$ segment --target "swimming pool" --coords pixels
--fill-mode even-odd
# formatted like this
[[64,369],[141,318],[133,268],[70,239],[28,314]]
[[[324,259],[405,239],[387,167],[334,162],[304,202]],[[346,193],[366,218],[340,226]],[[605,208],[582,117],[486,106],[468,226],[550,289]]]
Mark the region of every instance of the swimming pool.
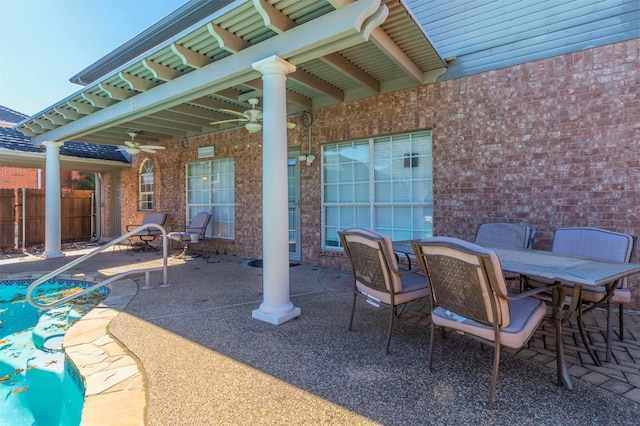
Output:
[[[67,360],[62,349],[62,340],[66,331],[78,320],[104,299],[109,289],[103,288],[50,310],[40,311],[28,304],[25,297],[27,287],[34,279],[26,280],[0,280],[0,347],[0,411],[2,418],[0,422],[17,426],[39,424],[67,426],[79,424],[84,400],[84,385],[77,371]],[[72,279],[59,279],[39,286],[33,296],[39,300],[50,301],[75,292],[96,283]]]

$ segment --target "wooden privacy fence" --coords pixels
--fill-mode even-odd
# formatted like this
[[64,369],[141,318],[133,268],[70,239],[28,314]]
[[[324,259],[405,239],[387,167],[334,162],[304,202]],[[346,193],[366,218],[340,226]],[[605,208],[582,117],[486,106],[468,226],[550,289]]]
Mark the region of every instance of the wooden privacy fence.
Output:
[[4,251],[13,248],[15,243],[15,228],[16,224],[15,203],[15,190],[11,189],[0,189],[0,251]]
[[[34,189],[2,189],[0,193],[0,250],[6,251],[14,248],[16,239],[16,224],[18,246],[45,243],[45,191]],[[94,190],[79,190],[63,193],[61,199],[61,242],[87,241],[93,236],[94,222],[93,196]]]

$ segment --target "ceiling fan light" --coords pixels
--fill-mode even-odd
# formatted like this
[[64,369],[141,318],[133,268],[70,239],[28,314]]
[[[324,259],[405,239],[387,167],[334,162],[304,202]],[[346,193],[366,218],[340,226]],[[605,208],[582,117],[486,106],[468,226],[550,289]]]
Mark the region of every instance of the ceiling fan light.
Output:
[[254,122],[248,122],[245,126],[245,127],[249,132],[250,133],[255,133],[259,132],[262,128],[262,126],[260,123]]

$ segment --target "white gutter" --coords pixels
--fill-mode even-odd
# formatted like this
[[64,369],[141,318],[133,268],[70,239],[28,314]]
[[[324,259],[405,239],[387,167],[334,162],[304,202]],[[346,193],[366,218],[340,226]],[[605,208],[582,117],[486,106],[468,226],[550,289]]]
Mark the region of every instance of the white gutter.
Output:
[[[60,155],[60,165],[62,170],[83,171],[93,172],[98,171],[107,171],[121,169],[127,169],[131,167],[130,163],[106,160],[76,157]],[[43,169],[45,165],[46,153],[25,152],[0,148],[0,166],[7,167],[22,167]]]

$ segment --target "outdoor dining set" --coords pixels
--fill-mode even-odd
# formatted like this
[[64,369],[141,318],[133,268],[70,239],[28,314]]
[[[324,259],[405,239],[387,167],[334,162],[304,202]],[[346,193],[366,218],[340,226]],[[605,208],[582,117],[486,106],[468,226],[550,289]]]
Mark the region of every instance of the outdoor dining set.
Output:
[[583,315],[601,306],[607,309],[605,362],[611,361],[611,341],[613,337],[613,305],[619,305],[619,340],[625,339],[622,305],[632,300],[627,278],[640,271],[640,264],[629,263],[636,243],[634,236],[592,227],[559,228],[555,230],[550,251],[533,250],[534,228],[508,223],[486,223],[479,227],[474,242],[441,236],[415,240],[393,241],[389,236],[364,228],[349,228],[338,233],[352,267],[355,290],[348,329],[352,329],[357,297],[364,296],[370,304],[388,306],[390,311],[386,348],[388,354],[394,321],[406,303],[426,297],[430,300],[431,329],[428,367],[432,368],[436,329],[453,330],[494,347],[493,368],[487,406],[492,408],[497,381],[501,347],[520,348],[525,346],[543,320],[547,317],[554,325],[556,351],[557,383],[569,390],[573,389],[563,350],[562,328],[569,320],[576,319],[586,351],[597,366],[602,362],[591,348],[584,329]]

